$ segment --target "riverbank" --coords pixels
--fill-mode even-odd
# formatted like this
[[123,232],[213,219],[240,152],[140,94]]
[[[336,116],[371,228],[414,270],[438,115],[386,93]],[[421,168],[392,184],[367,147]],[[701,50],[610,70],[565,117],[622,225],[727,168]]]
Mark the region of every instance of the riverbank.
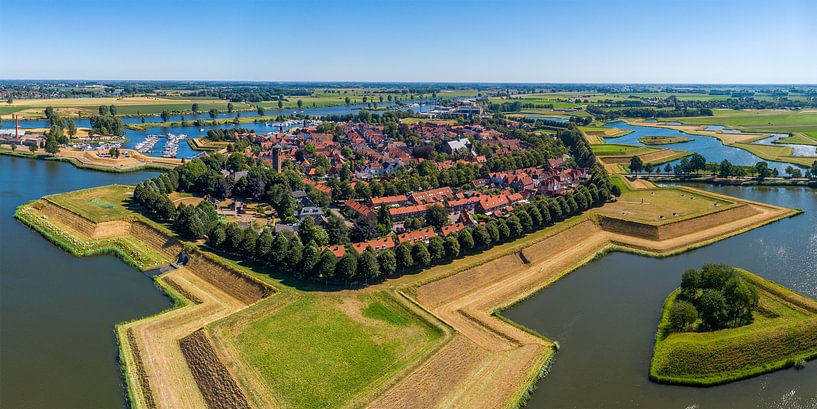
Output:
[[0,146],[0,155],[12,156],[29,159],[59,161],[70,163],[78,168],[83,169],[115,173],[126,173],[144,171],[165,171],[173,168],[184,162],[180,159],[172,158],[160,158],[144,155],[132,150],[120,149],[120,152],[127,152],[129,156],[117,158],[101,157],[96,152],[86,151],[75,151],[67,149],[62,149],[56,154],[52,155],[39,148],[36,152],[21,149],[13,150]]
[[706,130],[704,126],[698,125],[671,124],[659,122],[647,122],[643,120],[622,118],[625,123],[635,126],[651,127],[671,129],[688,134],[711,137],[720,140],[724,145],[741,149],[751,153],[759,158],[770,161],[781,162],[808,167],[817,161],[817,157],[805,156],[794,156],[792,147],[759,144],[753,143],[768,137],[772,134],[763,133],[723,132],[723,130]]
[[675,332],[670,329],[669,312],[680,290],[675,290],[667,299],[663,307],[650,368],[650,378],[656,382],[687,385],[708,386],[731,382],[789,367],[817,356],[817,302],[784,287],[740,269],[739,274],[759,291],[759,303],[752,323],[741,327],[707,332]]
[[817,188],[817,180],[813,179],[799,178],[791,178],[771,177],[762,179],[755,177],[735,177],[721,178],[716,175],[708,175],[678,176],[666,174],[649,175],[645,174],[623,174],[622,176],[661,183],[697,183],[717,185],[744,186],[783,186],[806,187]]

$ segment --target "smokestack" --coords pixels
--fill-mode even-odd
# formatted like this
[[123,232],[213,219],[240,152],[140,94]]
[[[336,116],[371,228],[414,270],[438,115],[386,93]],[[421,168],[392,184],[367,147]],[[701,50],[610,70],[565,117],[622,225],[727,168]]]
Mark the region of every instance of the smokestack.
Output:
[[19,119],[17,115],[14,115],[15,123],[15,139],[18,140],[19,140]]

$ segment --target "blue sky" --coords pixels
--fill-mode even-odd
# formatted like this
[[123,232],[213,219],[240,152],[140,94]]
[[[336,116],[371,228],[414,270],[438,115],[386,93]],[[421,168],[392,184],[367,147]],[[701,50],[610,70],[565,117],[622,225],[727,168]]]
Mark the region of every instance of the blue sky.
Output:
[[743,1],[736,0],[564,1],[483,0],[461,1],[363,1],[245,1],[107,0],[51,1],[3,0],[0,22],[4,63],[0,64],[0,79],[161,79],[299,81],[592,82],[733,83],[817,83],[817,2],[809,0]]

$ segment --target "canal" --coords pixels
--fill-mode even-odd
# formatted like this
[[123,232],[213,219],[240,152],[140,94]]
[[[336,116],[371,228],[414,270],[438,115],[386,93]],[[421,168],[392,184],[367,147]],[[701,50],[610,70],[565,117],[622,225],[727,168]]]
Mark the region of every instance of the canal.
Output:
[[699,188],[747,199],[806,210],[804,214],[765,226],[690,252],[667,258],[653,258],[616,252],[591,262],[504,313],[509,318],[559,342],[561,348],[556,356],[549,374],[539,382],[528,408],[619,408],[624,407],[671,408],[817,408],[817,361],[810,361],[804,370],[789,369],[721,386],[702,388],[655,384],[648,379],[649,367],[660,310],[667,295],[678,286],[684,269],[698,268],[707,263],[723,263],[740,267],[812,297],[817,297],[817,190],[805,188],[727,187],[694,185]]
[[17,158],[2,156],[0,162],[0,295],[0,408],[109,408],[122,407],[126,404],[117,357],[114,327],[117,323],[150,315],[169,307],[172,301],[156,288],[150,278],[112,256],[77,258],[57,247],[13,218],[14,208],[23,203],[50,194],[115,183],[126,184],[137,183],[156,174],[147,172],[127,174],[115,174],[80,170],[67,163]]

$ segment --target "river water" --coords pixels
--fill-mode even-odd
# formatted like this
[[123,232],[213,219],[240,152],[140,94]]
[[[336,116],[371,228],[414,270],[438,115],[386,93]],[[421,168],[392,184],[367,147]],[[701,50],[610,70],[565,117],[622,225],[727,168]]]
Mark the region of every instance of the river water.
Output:
[[21,204],[48,194],[115,183],[125,184],[136,183],[157,174],[148,172],[119,174],[85,171],[66,163],[15,158],[3,156],[0,160],[0,291],[0,408],[112,408],[125,406],[113,329],[116,323],[150,315],[170,307],[171,301],[156,288],[150,278],[112,256],[77,258],[57,247],[13,218],[14,209]]
[[[153,127],[143,131],[126,129],[124,137],[128,139],[124,146],[126,148],[132,148],[149,135],[157,135],[164,137],[170,134],[183,134],[191,138],[205,136],[208,130],[218,128],[232,128],[233,124],[227,125],[196,127],[192,126],[184,127]],[[330,115],[344,115],[356,113],[367,107],[366,103],[325,107],[296,109],[268,110],[264,114],[268,116],[289,115],[307,115],[312,117]],[[277,131],[277,128],[263,123],[241,123],[237,127],[253,130],[258,134]],[[198,155],[197,151],[193,150],[185,140],[178,145],[177,158],[192,158]],[[20,120],[20,128],[45,128],[49,127],[48,121],[44,119]],[[425,100],[407,101],[406,105],[416,103],[421,104],[410,108],[415,112],[424,112],[437,107]],[[159,142],[146,154],[154,156],[161,156],[167,138],[161,138]],[[190,114],[185,115],[185,119],[191,123],[198,119],[205,121],[212,121],[208,113],[201,113],[196,115]],[[127,124],[139,124],[143,120],[138,117],[124,117],[123,122]],[[156,115],[145,116],[145,123],[157,123],[162,121],[160,117]],[[91,127],[89,119],[78,119],[74,121],[78,127]],[[240,112],[241,118],[249,118],[258,117],[258,112]],[[393,108],[397,105],[392,102],[377,103],[379,107]],[[0,128],[15,126],[12,121],[6,120],[0,124]],[[235,117],[236,113],[229,114],[224,112],[217,116],[222,119]],[[178,122],[182,120],[181,115],[171,115],[169,122]],[[377,113],[383,111],[371,111]]]
[[681,255],[660,259],[615,252],[588,264],[504,313],[507,317],[561,343],[550,373],[540,381],[528,408],[610,408],[633,407],[658,408],[817,408],[817,361],[810,361],[804,370],[790,369],[720,386],[705,388],[662,385],[648,381],[649,367],[660,310],[667,295],[679,285],[682,272],[689,268],[698,268],[707,263],[724,263],[740,267],[817,299],[817,190],[804,188],[730,187],[693,185],[700,188],[737,197],[806,210],[804,214],[768,225]]
[[[719,163],[725,159],[735,165],[752,166],[761,161],[766,161],[771,169],[777,169],[780,175],[785,175],[785,169],[790,166],[797,167],[796,165],[781,162],[767,161],[745,150],[725,145],[717,138],[690,134],[676,130],[666,128],[631,125],[620,120],[603,125],[607,127],[612,127],[634,131],[626,135],[615,138],[607,138],[605,143],[645,146],[639,139],[645,136],[679,136],[692,139],[691,141],[673,144],[661,145],[657,147],[700,153],[709,163]],[[681,161],[670,162],[673,166]]]

